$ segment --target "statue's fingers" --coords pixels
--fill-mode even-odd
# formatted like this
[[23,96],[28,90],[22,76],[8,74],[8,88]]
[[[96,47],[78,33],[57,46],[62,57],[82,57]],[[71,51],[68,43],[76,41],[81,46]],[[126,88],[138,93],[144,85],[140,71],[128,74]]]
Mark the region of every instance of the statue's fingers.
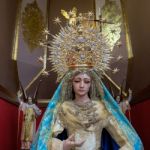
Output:
[[68,139],[68,140],[73,141],[75,141],[75,135],[73,134],[69,136]]
[[85,141],[86,140],[82,140],[79,142],[75,142],[75,146],[78,147],[82,146]]

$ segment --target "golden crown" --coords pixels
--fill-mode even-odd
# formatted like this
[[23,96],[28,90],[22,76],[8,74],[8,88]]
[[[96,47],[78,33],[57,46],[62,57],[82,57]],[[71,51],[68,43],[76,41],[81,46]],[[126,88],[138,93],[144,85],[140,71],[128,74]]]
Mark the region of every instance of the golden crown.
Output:
[[77,16],[77,9],[73,7],[73,10],[68,12],[64,11],[66,10],[61,10],[62,15],[67,19],[67,25],[64,27],[61,26],[61,21],[58,17],[55,19],[55,23],[58,23],[61,27],[59,33],[53,36],[53,40],[51,42],[49,59],[51,62],[53,66],[53,71],[57,72],[58,76],[58,80],[60,80],[69,69],[82,68],[90,68],[94,69],[102,74],[105,70],[109,69],[109,63],[111,58],[111,54],[112,45],[109,44],[109,40],[107,37],[107,35],[100,32],[101,27],[101,23],[99,22],[95,22],[94,18],[94,14],[91,12],[85,13],[81,13]]

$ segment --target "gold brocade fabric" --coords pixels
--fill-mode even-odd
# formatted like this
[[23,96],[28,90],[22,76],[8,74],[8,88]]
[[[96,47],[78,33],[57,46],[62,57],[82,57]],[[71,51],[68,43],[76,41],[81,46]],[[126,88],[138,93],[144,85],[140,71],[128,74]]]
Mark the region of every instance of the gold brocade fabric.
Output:
[[[55,122],[53,128],[53,134],[54,138],[56,136],[63,131],[64,128],[66,128],[69,136],[70,135],[75,134],[75,139],[76,141],[85,140],[84,144],[80,147],[76,147],[72,150],[99,150],[101,146],[100,144],[101,138],[102,129],[105,128],[111,135],[120,146],[121,148],[119,149],[123,150],[127,150],[123,148],[128,146],[128,150],[132,150],[131,146],[130,145],[127,141],[127,139],[124,135],[119,127],[117,122],[113,116],[107,111],[103,102],[99,101],[91,101],[82,105],[78,105],[73,101],[66,101],[57,109],[59,109],[56,121]],[[53,142],[52,144],[55,148],[51,149],[51,150],[55,149],[56,150],[63,150],[59,148],[57,148],[58,144],[55,147]]]
[[34,126],[35,120],[35,113],[33,109],[34,108],[28,108],[25,110],[24,117],[23,126],[22,131],[22,135],[21,139],[24,141],[32,141],[33,135]]

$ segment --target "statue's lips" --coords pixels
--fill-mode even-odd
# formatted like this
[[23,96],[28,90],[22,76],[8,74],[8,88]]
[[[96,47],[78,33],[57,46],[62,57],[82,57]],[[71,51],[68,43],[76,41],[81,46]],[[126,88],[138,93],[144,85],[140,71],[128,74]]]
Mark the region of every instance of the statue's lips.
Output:
[[80,92],[85,92],[85,90],[77,90]]

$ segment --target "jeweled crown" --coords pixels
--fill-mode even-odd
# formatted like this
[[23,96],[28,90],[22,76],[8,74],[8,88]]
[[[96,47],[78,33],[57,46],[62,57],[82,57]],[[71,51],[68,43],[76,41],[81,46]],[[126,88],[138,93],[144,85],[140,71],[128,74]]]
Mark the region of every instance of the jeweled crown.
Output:
[[67,19],[67,23],[65,27],[63,27],[62,28],[60,19],[58,17],[55,19],[55,23],[59,24],[61,28],[59,33],[55,35],[53,35],[53,39],[51,42],[49,59],[51,62],[53,66],[53,71],[57,72],[58,76],[58,80],[60,80],[69,69],[84,68],[91,68],[101,73],[108,69],[109,69],[109,63],[111,58],[110,51],[111,48],[109,44],[109,40],[108,40],[106,35],[101,32],[100,31],[101,25],[99,22],[95,22],[94,19],[94,15],[92,12],[84,13],[79,13],[79,15],[77,15],[77,9],[75,8],[74,7],[72,11],[66,12],[65,10],[61,10],[62,15]]

